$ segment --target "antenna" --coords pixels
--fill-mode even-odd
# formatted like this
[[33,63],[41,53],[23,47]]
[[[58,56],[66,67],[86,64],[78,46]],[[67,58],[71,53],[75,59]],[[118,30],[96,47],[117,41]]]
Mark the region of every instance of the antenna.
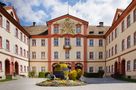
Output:
[[66,8],[68,9],[67,13],[69,14],[69,0],[67,2],[68,7]]

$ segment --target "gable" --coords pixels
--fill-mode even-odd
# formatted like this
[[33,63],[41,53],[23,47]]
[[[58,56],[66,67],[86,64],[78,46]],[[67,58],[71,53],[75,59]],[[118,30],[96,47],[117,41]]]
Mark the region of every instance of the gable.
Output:
[[123,11],[122,9],[117,9],[113,20],[112,24],[119,18]]
[[88,26],[88,22],[79,18],[73,16],[68,14],[61,16],[51,20],[47,22],[47,25],[52,24],[54,22],[64,19],[68,18],[79,22],[83,24],[87,24]]
[[11,6],[5,6],[4,8],[16,21],[19,22],[19,19],[14,8]]

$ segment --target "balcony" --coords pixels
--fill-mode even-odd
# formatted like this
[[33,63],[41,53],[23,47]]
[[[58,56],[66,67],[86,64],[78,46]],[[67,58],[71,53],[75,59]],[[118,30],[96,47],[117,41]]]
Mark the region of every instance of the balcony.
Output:
[[64,44],[63,49],[70,50],[71,49],[71,45],[65,45]]

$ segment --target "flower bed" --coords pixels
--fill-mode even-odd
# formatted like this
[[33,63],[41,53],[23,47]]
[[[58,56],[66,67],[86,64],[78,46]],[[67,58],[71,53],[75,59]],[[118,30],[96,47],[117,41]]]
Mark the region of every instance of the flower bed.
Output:
[[62,86],[80,86],[85,85],[87,84],[78,80],[75,81],[71,80],[47,80],[42,82],[36,84],[36,85],[41,86],[53,86],[57,87]]

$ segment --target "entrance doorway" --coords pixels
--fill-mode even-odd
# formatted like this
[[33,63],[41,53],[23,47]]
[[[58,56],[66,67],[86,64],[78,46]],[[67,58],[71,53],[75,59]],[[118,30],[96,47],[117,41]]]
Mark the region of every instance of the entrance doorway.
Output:
[[18,62],[15,62],[15,74],[18,75],[19,73],[19,66]]
[[125,75],[125,60],[122,60],[121,65],[121,74],[124,75]]
[[7,58],[7,60],[5,60],[5,75],[9,75],[10,73],[10,62]]

